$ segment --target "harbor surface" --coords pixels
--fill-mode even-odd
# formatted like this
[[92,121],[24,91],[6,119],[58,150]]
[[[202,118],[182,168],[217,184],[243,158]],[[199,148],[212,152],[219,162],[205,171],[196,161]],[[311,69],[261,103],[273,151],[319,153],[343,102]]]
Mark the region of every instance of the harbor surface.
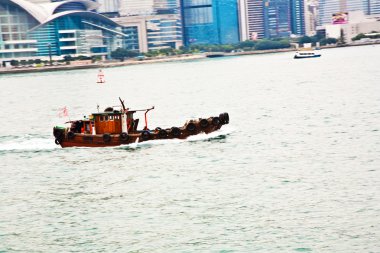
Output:
[[[380,246],[380,119],[380,45],[322,50],[322,58],[293,60],[293,52],[138,65],[104,69],[106,84],[96,84],[97,69],[6,75],[0,76],[1,99],[0,164],[0,252],[255,252],[380,252]],[[188,119],[215,115],[225,111],[230,114],[230,123],[215,134],[198,136],[189,140],[157,141],[113,148],[78,148],[62,149],[53,142],[52,127],[97,111],[97,104],[101,109],[118,104],[119,95],[130,108],[145,108],[154,105],[156,109],[149,113],[149,128],[180,126]],[[66,105],[69,116],[61,118],[57,116]]]

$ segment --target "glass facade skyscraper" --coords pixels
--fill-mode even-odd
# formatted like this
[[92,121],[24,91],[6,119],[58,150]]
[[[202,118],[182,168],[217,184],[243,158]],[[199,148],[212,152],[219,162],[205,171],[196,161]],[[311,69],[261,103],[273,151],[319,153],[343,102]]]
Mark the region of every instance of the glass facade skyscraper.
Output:
[[184,39],[185,45],[196,44],[224,44],[237,43],[239,39],[238,8],[236,0],[181,0],[182,13],[184,32]]
[[243,23],[242,27],[246,36],[242,36],[242,39],[248,39],[253,40],[267,38],[288,37],[292,34],[303,35],[305,34],[305,17],[304,0],[241,0],[240,4],[241,22]]
[[290,4],[291,4],[290,8],[291,12],[291,28],[292,34],[300,35],[304,35],[305,33],[305,1],[303,0],[290,0]]
[[288,0],[274,0],[270,1],[266,0],[264,6],[264,17],[265,37],[267,38],[286,37],[290,36],[291,32],[290,15],[290,8],[289,4],[290,4]]

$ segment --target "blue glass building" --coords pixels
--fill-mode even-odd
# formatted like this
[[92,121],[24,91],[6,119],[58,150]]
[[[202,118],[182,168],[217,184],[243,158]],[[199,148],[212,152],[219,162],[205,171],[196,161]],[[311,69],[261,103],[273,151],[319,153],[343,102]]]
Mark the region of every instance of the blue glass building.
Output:
[[264,4],[264,11],[265,37],[268,38],[285,37],[289,37],[291,33],[290,10],[290,5],[289,0],[271,0],[273,1],[266,0]]
[[238,4],[236,0],[181,0],[184,35],[184,44],[187,46],[191,44],[230,44],[239,42]]
[[290,0],[291,8],[291,28],[292,34],[301,35],[305,35],[305,17],[304,0]]

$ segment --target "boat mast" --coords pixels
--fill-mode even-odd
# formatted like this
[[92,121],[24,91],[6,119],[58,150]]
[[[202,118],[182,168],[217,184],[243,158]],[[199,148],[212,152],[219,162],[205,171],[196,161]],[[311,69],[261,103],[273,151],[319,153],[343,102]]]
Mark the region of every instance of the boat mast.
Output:
[[127,111],[128,111],[125,107],[124,102],[119,96],[119,99],[121,103],[122,107],[121,114],[122,128],[122,132],[124,132],[128,134],[127,119]]

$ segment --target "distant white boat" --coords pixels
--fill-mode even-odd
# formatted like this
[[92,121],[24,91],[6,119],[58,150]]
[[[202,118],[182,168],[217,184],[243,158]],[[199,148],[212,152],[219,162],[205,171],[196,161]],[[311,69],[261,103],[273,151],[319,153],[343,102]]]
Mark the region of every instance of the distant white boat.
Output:
[[321,54],[310,48],[308,49],[304,49],[296,51],[296,53],[294,57],[294,59],[312,58],[321,57]]

